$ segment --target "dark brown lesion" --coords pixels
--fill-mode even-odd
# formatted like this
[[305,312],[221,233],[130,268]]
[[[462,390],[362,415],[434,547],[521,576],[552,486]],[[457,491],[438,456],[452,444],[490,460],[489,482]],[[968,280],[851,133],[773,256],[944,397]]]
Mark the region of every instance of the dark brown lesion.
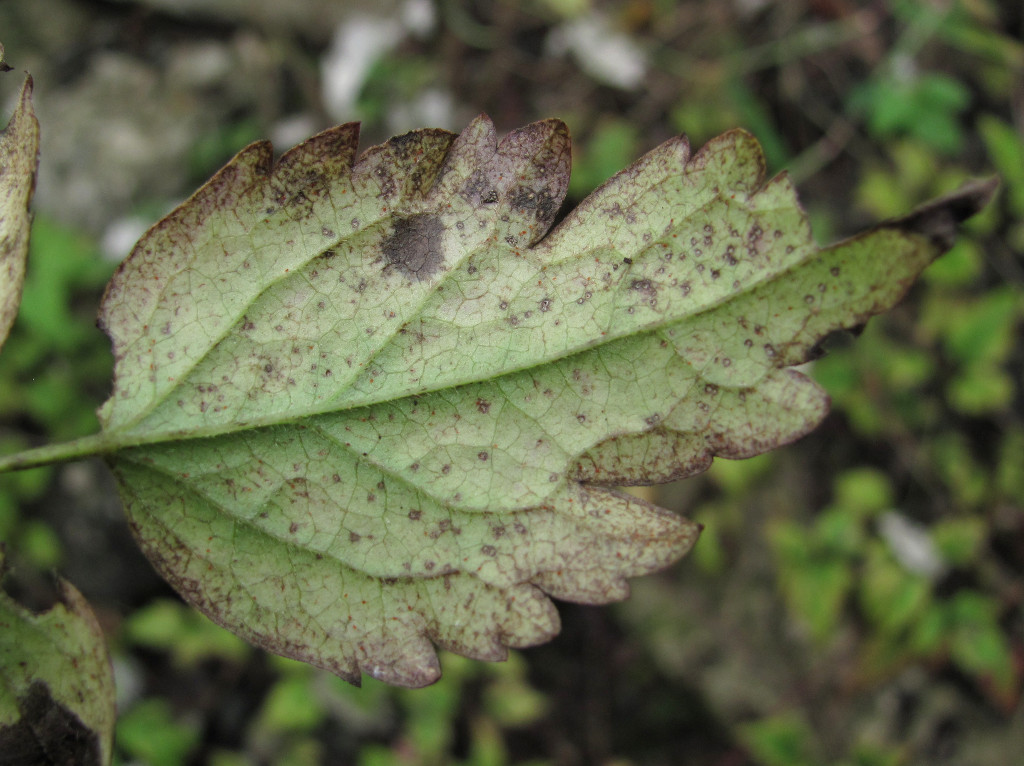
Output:
[[427,214],[418,214],[396,221],[391,232],[385,239],[382,246],[388,268],[395,268],[406,277],[420,281],[428,280],[442,270],[444,263],[442,244],[444,228],[438,216]]
[[99,735],[82,721],[77,714],[54,699],[47,684],[37,679],[17,701],[20,717],[14,725],[0,726],[0,763],[21,764],[75,764],[79,766],[99,766],[101,760]]
[[509,201],[511,206],[516,212],[533,214],[539,222],[549,226],[554,218],[561,203],[561,198],[552,195],[548,188],[535,189],[524,185],[520,185],[513,188],[509,195]]

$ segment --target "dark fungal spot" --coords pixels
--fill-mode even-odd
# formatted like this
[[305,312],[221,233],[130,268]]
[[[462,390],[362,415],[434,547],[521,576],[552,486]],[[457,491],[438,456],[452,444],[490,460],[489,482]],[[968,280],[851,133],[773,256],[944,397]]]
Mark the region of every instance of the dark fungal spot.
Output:
[[509,202],[511,207],[518,212],[532,212],[538,220],[546,222],[554,218],[559,203],[546,189],[538,191],[525,186],[517,186],[509,193]]
[[384,241],[382,247],[388,265],[395,268],[407,277],[421,281],[428,279],[437,273],[443,265],[443,255],[441,251],[441,243],[443,232],[442,224],[436,216],[427,214],[418,214],[396,222],[391,233]]
[[483,414],[487,414],[490,409],[490,402],[479,397],[476,401],[476,406],[479,412]]

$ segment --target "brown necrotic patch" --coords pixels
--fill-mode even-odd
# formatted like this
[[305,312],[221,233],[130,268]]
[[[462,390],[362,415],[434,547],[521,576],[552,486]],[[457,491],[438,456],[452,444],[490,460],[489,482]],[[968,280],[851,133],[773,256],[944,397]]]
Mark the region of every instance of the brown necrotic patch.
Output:
[[418,214],[396,222],[391,232],[384,241],[382,246],[388,267],[395,268],[408,278],[422,281],[430,278],[441,270],[444,260],[441,248],[443,229],[441,222],[437,216],[426,214]]
[[100,734],[86,725],[76,713],[62,704],[52,696],[48,684],[37,679],[16,702],[19,715],[13,724],[0,726],[0,764],[79,764],[83,766],[98,766],[101,762]]

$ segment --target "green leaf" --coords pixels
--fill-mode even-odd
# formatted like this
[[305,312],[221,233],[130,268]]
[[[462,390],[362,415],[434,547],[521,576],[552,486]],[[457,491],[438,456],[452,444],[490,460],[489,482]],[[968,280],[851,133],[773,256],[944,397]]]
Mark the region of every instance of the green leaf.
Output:
[[927,606],[931,591],[931,583],[927,578],[909,572],[896,563],[888,552],[880,546],[872,546],[869,550],[860,584],[860,602],[865,612],[884,634],[895,635],[908,628]]
[[917,274],[951,243],[956,223],[985,203],[994,184],[980,184],[820,252],[786,176],[767,181],[759,144],[742,130],[726,133],[693,155],[683,137],[669,141],[608,181],[548,234],[568,186],[570,147],[564,124],[549,119],[497,139],[492,122],[481,116],[459,136],[440,130],[418,130],[356,156],[357,126],[333,127],[273,161],[269,143],[254,143],[144,237],[108,285],[99,320],[114,342],[115,384],[97,437],[0,460],[0,470],[102,451],[115,472],[134,532],[148,556],[183,596],[214,619],[264,648],[326,668],[356,683],[363,672],[397,685],[426,685],[440,674],[434,645],[490,661],[555,635],[559,619],[549,597],[594,604],[625,598],[628,578],[668,566],[693,546],[699,527],[614,487],[679,479],[707,468],[714,456],[745,458],[798,438],[824,417],[827,397],[811,380],[785,367],[806,362],[825,333],[862,322],[899,300]]
[[142,700],[123,714],[117,722],[117,745],[128,757],[149,766],[184,766],[190,754],[200,742],[202,734],[196,722],[187,720],[181,721],[177,720],[167,700],[158,698]]
[[990,114],[983,114],[978,121],[979,132],[984,142],[991,161],[1005,181],[1010,206],[1013,213],[1018,216],[1024,216],[1024,140],[1015,128]]
[[0,134],[0,347],[6,339],[16,316],[25,275],[25,265],[28,248],[30,223],[29,204],[33,193],[38,162],[39,127],[32,108],[31,99],[33,85],[31,77],[26,77],[18,104],[7,126]]
[[[61,580],[59,602],[45,612],[33,614],[0,590],[0,760],[6,763],[71,763],[93,766],[110,763],[115,716],[114,680],[102,632],[87,602],[75,588]],[[0,547],[0,576],[4,570],[3,551]]]
[[740,739],[756,760],[766,766],[803,766],[819,762],[814,753],[816,741],[814,732],[802,715],[795,711],[787,711],[742,725],[739,730]]
[[957,594],[950,603],[951,620],[950,653],[952,660],[964,671],[990,683],[995,692],[1005,695],[1013,695],[1018,687],[1021,674],[1015,663],[1014,651],[1007,641],[1005,633],[999,623],[997,602],[991,596],[974,591],[966,590]]
[[223,630],[178,601],[163,598],[133,612],[124,625],[125,637],[134,644],[169,651],[177,664],[185,668],[193,667],[203,660],[215,658],[242,663],[250,648],[232,634]]

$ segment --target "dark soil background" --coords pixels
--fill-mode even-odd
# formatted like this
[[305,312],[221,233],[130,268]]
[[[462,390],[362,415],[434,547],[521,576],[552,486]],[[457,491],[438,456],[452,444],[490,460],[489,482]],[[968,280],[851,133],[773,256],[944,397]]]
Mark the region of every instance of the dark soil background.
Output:
[[707,525],[694,554],[664,573],[635,581],[632,599],[605,609],[561,604],[562,636],[495,666],[443,655],[444,679],[426,690],[393,690],[369,681],[359,690],[321,672],[253,650],[181,604],[143,558],[128,533],[111,479],[97,462],[0,477],[0,531],[26,591],[44,588],[54,568],[89,597],[110,640],[119,693],[118,758],[120,763],[245,765],[362,764],[809,766],[997,765],[1019,763],[1024,743],[1024,403],[1022,399],[1024,283],[1024,6],[992,0],[725,0],[718,2],[535,0],[531,2],[264,0],[0,0],[0,37],[14,71],[0,78],[0,103],[10,115],[23,69],[34,75],[42,144],[29,282],[21,315],[0,362],[0,443],[5,451],[91,432],[110,383],[110,348],[93,323],[103,284],[140,234],[248,142],[270,136],[280,151],[333,123],[360,120],[366,147],[417,126],[460,129],[478,113],[488,112],[501,132],[553,115],[568,122],[575,141],[570,206],[613,173],[672,135],[685,131],[695,146],[731,127],[744,126],[763,142],[771,171],[791,173],[822,243],[846,235],[981,175],[1001,175],[1001,194],[895,311],[853,336],[835,337],[811,371],[833,396],[834,412],[818,431],[791,447],[748,461],[720,461],[706,474],[645,495]]

